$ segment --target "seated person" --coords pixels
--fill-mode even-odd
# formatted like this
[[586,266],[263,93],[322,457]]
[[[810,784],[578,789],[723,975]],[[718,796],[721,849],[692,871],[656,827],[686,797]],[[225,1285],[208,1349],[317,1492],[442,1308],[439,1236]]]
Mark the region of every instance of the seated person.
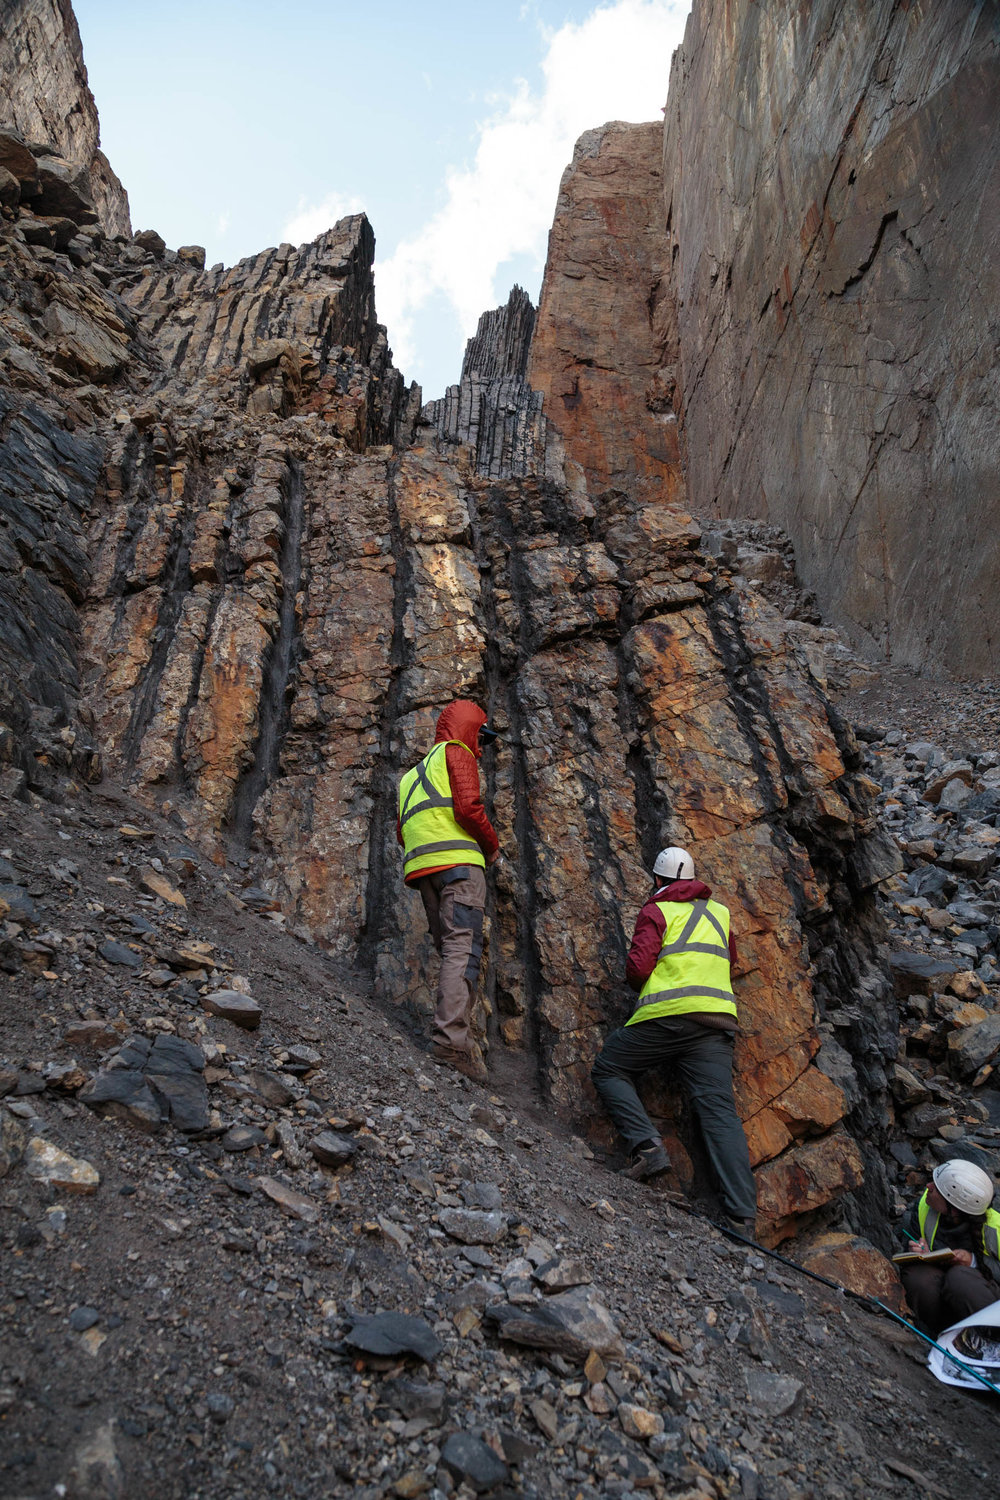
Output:
[[936,1166],[931,1183],[905,1214],[900,1226],[908,1251],[953,1251],[950,1261],[931,1264],[914,1261],[900,1266],[901,1281],[918,1327],[931,1337],[1000,1299],[1000,1215],[991,1208],[995,1186],[986,1171],[966,1160],[955,1159]]

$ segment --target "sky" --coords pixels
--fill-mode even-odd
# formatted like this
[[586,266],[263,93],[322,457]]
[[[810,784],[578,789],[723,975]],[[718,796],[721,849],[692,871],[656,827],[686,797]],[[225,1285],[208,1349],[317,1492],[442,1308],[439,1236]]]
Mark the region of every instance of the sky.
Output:
[[431,400],[458,379],[464,346],[482,312],[505,301],[516,281],[537,301],[560,177],[580,133],[609,119],[641,121],[661,118],[673,49],[681,42],[690,0],[491,0],[481,3],[315,0],[176,0],[158,7],[133,0],[74,0],[89,77],[101,120],[101,145],[130,196],[133,229],[158,229],[169,245],[204,244],[208,263],[232,262],[280,242],[304,243],[346,214],[364,209],[376,234],[376,305],[399,367]]

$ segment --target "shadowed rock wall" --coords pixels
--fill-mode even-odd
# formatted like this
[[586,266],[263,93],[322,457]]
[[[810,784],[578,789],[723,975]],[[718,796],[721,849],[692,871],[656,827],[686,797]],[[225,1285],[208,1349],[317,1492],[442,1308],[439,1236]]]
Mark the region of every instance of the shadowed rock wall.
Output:
[[1000,149],[996,107],[1000,89],[1000,17],[990,3],[902,4],[881,0],[856,4],[696,0],[671,74],[664,156],[666,215],[678,303],[690,501],[697,512],[762,517],[792,536],[801,572],[827,614],[872,656],[975,675],[994,673],[998,665],[996,530],[1000,420],[996,398]]

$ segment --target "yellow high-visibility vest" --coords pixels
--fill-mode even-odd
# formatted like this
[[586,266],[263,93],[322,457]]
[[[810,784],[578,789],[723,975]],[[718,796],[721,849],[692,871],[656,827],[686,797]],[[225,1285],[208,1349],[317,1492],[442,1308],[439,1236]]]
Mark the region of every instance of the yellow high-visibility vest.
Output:
[[[992,1268],[1000,1275],[1000,1215],[990,1207],[986,1211],[982,1228],[982,1247],[983,1255],[987,1262],[993,1262]],[[931,1250],[940,1220],[940,1216],[930,1205],[928,1199],[928,1190],[925,1190],[918,1203],[918,1224],[921,1238]]]
[[485,866],[485,858],[479,845],[459,824],[454,815],[451,788],[446,765],[446,744],[456,744],[467,753],[473,754],[461,741],[453,740],[436,744],[417,766],[403,776],[399,788],[399,816],[404,847],[404,874],[407,878],[423,870],[462,864]]
[[660,1017],[696,1012],[724,1013],[735,1017],[737,1013],[730,972],[728,908],[713,900],[700,900],[693,902],[655,902],[667,923],[657,964],[640,992],[639,1005],[626,1025]]

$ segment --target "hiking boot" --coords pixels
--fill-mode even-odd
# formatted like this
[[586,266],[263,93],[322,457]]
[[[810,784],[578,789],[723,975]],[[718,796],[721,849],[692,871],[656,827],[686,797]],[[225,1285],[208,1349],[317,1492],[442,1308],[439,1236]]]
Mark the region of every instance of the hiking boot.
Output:
[[656,1178],[671,1170],[671,1162],[665,1149],[660,1142],[651,1142],[646,1145],[638,1148],[633,1152],[629,1166],[623,1170],[622,1175],[637,1181],[644,1181]]
[[434,1060],[452,1068],[474,1082],[483,1083],[488,1081],[488,1071],[480,1056],[472,1052],[434,1042],[431,1048],[431,1055]]
[[744,1218],[728,1215],[724,1215],[722,1222],[722,1228],[727,1228],[748,1239],[756,1242],[756,1218]]

